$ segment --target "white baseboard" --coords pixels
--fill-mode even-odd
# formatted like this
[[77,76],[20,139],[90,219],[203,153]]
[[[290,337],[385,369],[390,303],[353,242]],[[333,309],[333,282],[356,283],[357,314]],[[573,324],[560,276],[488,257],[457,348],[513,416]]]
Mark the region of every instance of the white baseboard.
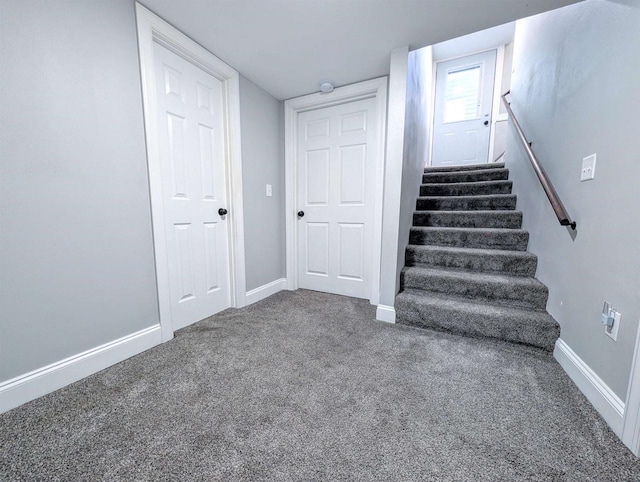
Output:
[[604,382],[562,339],[558,339],[555,346],[554,353],[554,357],[577,386],[608,424],[618,437],[622,437],[624,420],[625,404]]
[[4,382],[0,383],[0,413],[4,412],[49,393],[140,353],[162,342],[161,328],[158,324],[52,364]]
[[252,290],[246,292],[246,297],[245,299],[246,303],[245,307],[268,297],[280,291],[287,289],[287,282],[286,278],[281,278]]
[[382,305],[378,305],[376,311],[376,320],[382,321],[390,323],[395,323],[396,313],[395,308],[392,306]]

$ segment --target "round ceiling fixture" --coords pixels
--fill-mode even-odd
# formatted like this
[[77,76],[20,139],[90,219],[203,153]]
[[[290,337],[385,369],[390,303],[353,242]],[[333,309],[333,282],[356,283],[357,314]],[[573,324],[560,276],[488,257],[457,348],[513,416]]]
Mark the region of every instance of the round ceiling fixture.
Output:
[[320,88],[321,92],[328,93],[332,92],[334,89],[334,87],[332,83],[328,82],[324,82],[320,84]]

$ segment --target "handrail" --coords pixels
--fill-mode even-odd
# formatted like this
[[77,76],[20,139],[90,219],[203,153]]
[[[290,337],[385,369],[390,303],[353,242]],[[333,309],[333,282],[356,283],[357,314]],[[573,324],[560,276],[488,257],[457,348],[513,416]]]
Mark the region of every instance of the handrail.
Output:
[[562,226],[570,226],[574,231],[576,228],[576,222],[572,221],[563,204],[559,196],[531,148],[531,144],[526,137],[506,98],[511,93],[508,90],[501,98],[510,118],[511,118],[521,141],[533,168],[537,175],[559,221]]

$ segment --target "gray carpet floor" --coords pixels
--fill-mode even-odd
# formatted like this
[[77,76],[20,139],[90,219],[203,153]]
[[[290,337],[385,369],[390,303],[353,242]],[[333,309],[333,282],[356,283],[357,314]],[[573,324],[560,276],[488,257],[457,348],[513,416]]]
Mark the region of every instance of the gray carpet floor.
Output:
[[619,441],[547,352],[497,341],[481,340],[375,322],[373,308],[365,301],[301,290],[280,293],[242,310],[230,310],[178,332],[174,340],[0,416],[0,480],[127,480],[369,480],[518,481],[523,480],[640,481],[640,462]]

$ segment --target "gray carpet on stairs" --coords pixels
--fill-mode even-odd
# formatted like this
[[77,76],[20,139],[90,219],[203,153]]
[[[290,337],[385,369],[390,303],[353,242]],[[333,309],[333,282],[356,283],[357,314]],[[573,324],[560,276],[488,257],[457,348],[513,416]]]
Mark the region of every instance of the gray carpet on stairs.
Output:
[[640,462],[620,443],[550,355],[544,351],[497,341],[470,338],[374,322],[374,310],[366,301],[302,290],[281,293],[244,309],[227,311],[179,332],[175,339],[63,389],[0,416],[0,481],[17,481],[248,480],[511,481],[640,481]]
[[523,213],[515,211],[517,199],[512,193],[512,182],[508,180],[509,172],[502,163],[470,166],[429,167],[425,169],[405,255],[405,267],[401,274],[401,291],[395,301],[397,323],[423,328],[435,329],[475,337],[487,337],[529,345],[552,351],[561,331],[559,325],[546,311],[548,288],[535,278],[538,257],[528,252],[529,233],[521,228]]

